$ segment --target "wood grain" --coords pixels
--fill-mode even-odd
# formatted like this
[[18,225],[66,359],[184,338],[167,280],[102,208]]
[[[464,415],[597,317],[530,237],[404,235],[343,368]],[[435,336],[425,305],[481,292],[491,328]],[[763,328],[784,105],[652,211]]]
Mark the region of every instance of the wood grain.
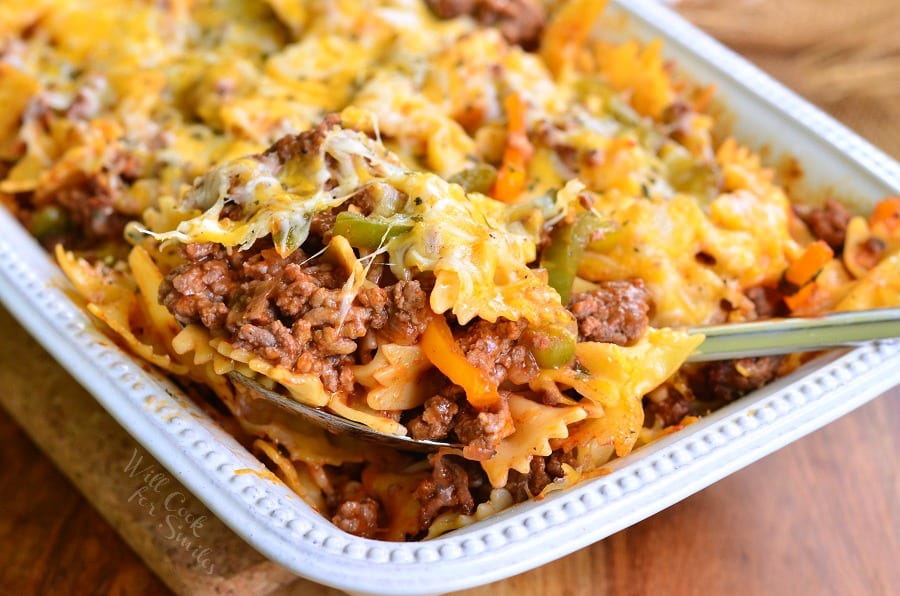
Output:
[[0,410],[0,444],[3,456],[3,471],[0,475],[0,494],[2,498],[0,521],[0,591],[11,594],[60,593],[71,587],[75,590],[108,594],[123,593],[165,593],[165,586],[146,567],[122,541],[115,532],[39,451],[6,413]]
[[[900,583],[900,451],[895,431],[900,421],[900,386],[834,423],[639,524],[544,567],[489,586],[457,593],[467,596],[686,594],[896,594]],[[265,586],[257,592],[333,595],[338,592],[290,577],[262,559],[222,527],[216,527],[217,561],[232,572],[219,584],[201,584],[174,555],[139,539],[141,515],[121,513],[121,476],[110,475],[106,492],[90,490],[97,511],[75,490],[91,482],[74,463],[91,455],[74,451],[59,465],[72,476],[64,478],[6,413],[0,410],[0,594],[165,594],[170,591],[151,568],[179,592],[243,592],[238,586]],[[896,31],[900,24],[896,0],[862,0],[852,4],[831,0],[796,0],[788,5],[771,1],[685,0],[683,10],[763,68],[801,92],[896,157],[900,155],[900,103],[868,90],[879,81],[864,77],[834,93],[809,72],[821,63],[822,47],[839,47],[849,63],[866,52],[893,56],[883,47],[894,42],[873,36],[864,50],[834,38],[851,23],[857,30]],[[30,417],[48,402],[56,405],[41,412],[50,428],[76,430],[80,422],[61,415],[79,399],[91,400],[4,311],[0,311],[0,403],[14,395]],[[128,437],[111,432],[96,439],[127,456],[131,448]],[[86,425],[109,429],[105,414],[95,406]],[[129,544],[142,553],[161,553],[165,556],[145,556],[149,567],[134,554]],[[97,512],[101,512],[130,542],[125,542]],[[34,436],[43,446],[49,438]]]

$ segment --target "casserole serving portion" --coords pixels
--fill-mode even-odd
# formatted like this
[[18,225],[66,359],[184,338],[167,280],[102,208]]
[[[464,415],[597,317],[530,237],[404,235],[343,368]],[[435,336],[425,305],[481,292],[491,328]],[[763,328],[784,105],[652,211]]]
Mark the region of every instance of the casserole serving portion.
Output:
[[[497,578],[560,555],[665,506],[879,393],[898,365],[895,343],[873,345],[841,357],[762,359],[682,367],[699,340],[671,327],[897,304],[900,233],[896,166],[650,2],[612,10],[602,23],[599,2],[525,4],[535,12],[489,12],[490,2],[459,16],[449,3],[308,3],[299,12],[279,3],[139,5],[129,15],[94,10],[134,34],[110,40],[69,26],[91,10],[31,8],[12,21],[2,67],[12,106],[3,141],[3,200],[30,233],[51,248],[81,303],[117,344],[163,371],[198,402],[130,362],[49,282],[59,276],[33,242],[25,239],[4,246],[4,294],[11,308],[138,438],[256,547],[308,577],[347,589],[408,593],[452,589]],[[426,458],[362,445],[267,410],[223,376],[235,370],[296,398],[383,431],[460,443]],[[836,201],[795,204],[751,150],[725,135],[775,125],[788,128],[795,152],[834,194],[869,206],[855,215]],[[714,81],[739,120],[731,132],[717,126]],[[234,472],[261,467],[238,443],[249,448],[282,479]],[[432,539],[419,546],[373,542],[369,539]],[[7,216],[10,239],[25,233]]]

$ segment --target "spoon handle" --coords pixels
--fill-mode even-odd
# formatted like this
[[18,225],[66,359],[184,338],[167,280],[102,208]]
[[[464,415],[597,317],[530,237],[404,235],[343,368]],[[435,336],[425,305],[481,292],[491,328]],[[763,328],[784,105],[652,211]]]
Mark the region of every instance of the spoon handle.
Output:
[[695,353],[688,358],[688,362],[698,362],[821,350],[862,344],[874,340],[900,337],[900,308],[881,308],[868,310],[832,313],[816,317],[777,319],[718,325],[692,327],[687,330],[691,333],[702,333],[706,337]]

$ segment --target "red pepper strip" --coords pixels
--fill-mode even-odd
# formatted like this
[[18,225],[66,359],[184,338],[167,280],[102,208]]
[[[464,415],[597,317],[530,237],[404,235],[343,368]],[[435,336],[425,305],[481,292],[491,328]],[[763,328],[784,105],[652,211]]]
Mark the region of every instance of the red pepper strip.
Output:
[[448,324],[442,315],[435,315],[431,319],[422,336],[421,347],[429,360],[435,367],[455,384],[463,388],[470,405],[480,409],[489,409],[500,403],[501,399],[496,386],[485,372],[468,362],[462,350],[455,340]]

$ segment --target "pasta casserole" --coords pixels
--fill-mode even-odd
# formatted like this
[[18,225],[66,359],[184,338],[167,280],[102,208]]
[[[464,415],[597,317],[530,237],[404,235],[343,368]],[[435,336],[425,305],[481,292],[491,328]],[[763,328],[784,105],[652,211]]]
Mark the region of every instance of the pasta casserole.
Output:
[[[603,471],[603,465],[763,385],[800,364],[801,356],[751,358],[704,364],[684,364],[703,338],[683,330],[687,326],[900,305],[900,197],[884,197],[872,213],[855,214],[832,197],[813,204],[793,200],[760,156],[726,135],[716,117],[715,90],[683,80],[657,44],[619,39],[601,18],[605,3],[593,0],[187,0],[153,1],[39,0],[5,3],[0,40],[0,200],[55,257],[84,306],[123,347],[173,378],[312,507],[348,533],[391,541],[434,537]],[[227,375],[232,372],[381,432],[459,444],[427,455],[406,453],[333,434],[262,402]]]

